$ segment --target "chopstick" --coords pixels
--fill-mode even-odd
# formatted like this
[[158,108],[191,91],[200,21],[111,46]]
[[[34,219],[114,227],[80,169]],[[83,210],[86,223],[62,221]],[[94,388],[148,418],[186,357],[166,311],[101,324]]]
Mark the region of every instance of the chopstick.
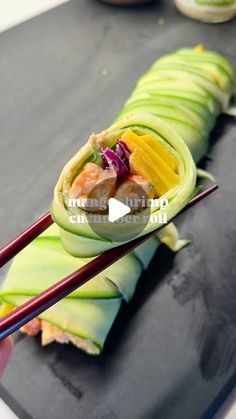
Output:
[[17,308],[14,311],[0,319],[0,341],[14,332],[47,309],[81,286],[112,264],[154,235],[159,231],[164,228],[178,216],[199,202],[218,188],[218,185],[214,185],[195,196],[175,217],[174,217],[165,224],[153,231],[115,248],[109,250],[91,261],[81,268],[66,277]]
[[25,230],[18,236],[10,242],[7,245],[0,249],[0,268],[25,247],[39,235],[49,227],[53,222],[50,212],[47,212],[34,223]]

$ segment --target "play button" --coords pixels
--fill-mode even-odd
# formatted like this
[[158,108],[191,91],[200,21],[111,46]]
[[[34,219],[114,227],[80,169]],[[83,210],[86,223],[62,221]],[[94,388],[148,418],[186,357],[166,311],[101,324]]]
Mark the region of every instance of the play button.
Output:
[[[93,231],[103,240],[108,240],[114,242],[122,242],[134,239],[143,231],[150,219],[150,207],[143,206],[143,202],[145,203],[148,197],[145,190],[136,182],[129,180],[125,184],[115,179],[114,182],[118,183],[114,192],[113,187],[112,178],[108,178],[98,183],[91,191],[86,201],[86,205],[80,213],[86,216],[87,222]],[[113,195],[109,197],[108,192],[112,191]]]
[[114,198],[110,198],[108,201],[108,218],[109,222],[114,222],[118,220],[131,212],[131,208],[120,201]]

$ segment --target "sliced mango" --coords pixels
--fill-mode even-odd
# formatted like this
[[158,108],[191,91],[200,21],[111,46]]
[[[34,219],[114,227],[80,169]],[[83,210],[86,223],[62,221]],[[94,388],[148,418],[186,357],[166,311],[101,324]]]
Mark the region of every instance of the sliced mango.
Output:
[[153,137],[150,135],[144,135],[139,137],[143,141],[150,145],[153,149],[166,163],[171,169],[177,172],[178,168],[178,162],[176,158],[158,141]]
[[[161,157],[157,150],[159,150],[154,145],[158,141],[153,137],[148,135],[146,136],[139,136],[129,129],[124,132],[122,137],[131,151],[130,162],[131,173],[136,174],[140,174],[150,181],[154,185],[157,196],[160,196],[167,192],[171,188],[177,184],[179,180],[179,176],[174,171],[166,162],[164,156],[169,153],[165,150],[165,153]],[[144,139],[141,137],[148,137],[148,142]],[[160,143],[159,143],[161,148],[165,148]]]
[[138,136],[131,130],[129,129],[128,128],[122,136],[123,141],[130,139],[134,141],[138,138],[150,145],[154,151],[158,154],[161,159],[164,160],[167,165],[173,170],[177,172],[178,168],[178,162],[176,158],[155,138],[152,136],[148,134],[140,136]]
[[142,176],[154,185],[157,196],[160,196],[164,194],[168,189],[164,183],[163,183],[155,172],[156,171],[152,168],[151,161],[148,160],[150,159],[146,159],[146,156],[138,150],[135,150],[131,155],[129,160],[131,171],[133,174],[137,174]]
[[12,305],[5,303],[4,302],[0,308],[0,317],[4,317],[6,315],[10,313],[14,310],[14,307]]
[[[138,135],[134,133],[131,129],[128,129],[123,133],[121,138],[126,142],[130,141],[134,141],[135,142],[138,137]],[[132,151],[131,149],[130,151]]]

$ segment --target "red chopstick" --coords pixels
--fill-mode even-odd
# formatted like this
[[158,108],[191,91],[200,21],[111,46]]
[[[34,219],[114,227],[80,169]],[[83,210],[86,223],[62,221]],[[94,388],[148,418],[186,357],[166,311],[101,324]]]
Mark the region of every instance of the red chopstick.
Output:
[[50,212],[48,212],[40,218],[34,223],[25,230],[18,236],[10,242],[7,245],[0,249],[0,268],[5,264],[25,247],[34,239],[50,226],[53,222]]
[[[46,290],[31,299],[0,320],[0,341],[17,330],[38,315],[81,286],[113,263],[132,250],[144,242],[167,225],[166,224],[147,234],[105,252],[101,255],[94,259],[84,266],[55,284]],[[211,187],[200,193],[189,202],[176,216],[169,220],[167,224],[171,222],[180,214],[184,212],[199,202],[218,188],[218,184]]]

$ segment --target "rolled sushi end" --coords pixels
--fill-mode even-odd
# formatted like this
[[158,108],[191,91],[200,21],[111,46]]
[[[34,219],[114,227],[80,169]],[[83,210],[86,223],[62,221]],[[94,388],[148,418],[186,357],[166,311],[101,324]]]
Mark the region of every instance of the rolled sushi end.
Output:
[[[53,342],[57,342],[61,344],[65,344],[72,343],[73,345],[89,354],[96,355],[100,353],[100,349],[92,340],[83,338],[69,333],[65,332],[57,326],[43,320],[41,322],[41,342],[43,347]],[[25,330],[20,330],[23,331]]]
[[[117,246],[121,240],[106,239],[106,237],[121,237],[122,231],[127,230],[127,226],[113,223],[105,226],[107,235],[101,236],[92,228],[86,217],[88,211],[93,214],[108,213],[108,200],[112,197],[121,201],[138,196],[136,189],[137,184],[144,191],[148,199],[165,198],[169,201],[167,217],[172,217],[183,206],[187,203],[196,183],[196,169],[191,155],[182,139],[169,128],[167,123],[156,117],[142,112],[137,112],[129,115],[98,135],[92,133],[87,144],[67,164],[63,170],[55,189],[52,207],[52,217],[61,230],[61,240],[65,250],[76,257],[95,256],[110,248]],[[88,209],[87,202],[91,201],[106,202],[105,207]],[[148,222],[144,234],[158,227],[155,223]],[[136,208],[136,212],[142,215],[147,208]],[[136,228],[130,223],[128,228],[132,232]],[[152,213],[159,214],[160,208],[155,208]],[[76,221],[82,219],[83,216],[83,222]]]
[[[62,344],[67,344],[72,343],[73,345],[89,354],[94,355],[98,355],[101,351],[100,347],[96,344],[90,339],[75,335],[65,331],[61,328],[55,325],[44,320],[41,320],[38,316],[20,328],[20,331],[28,336],[33,337],[41,333],[41,343],[43,347],[53,342],[56,342]],[[0,318],[14,311],[15,307],[12,305],[7,303],[3,303],[0,309]]]

